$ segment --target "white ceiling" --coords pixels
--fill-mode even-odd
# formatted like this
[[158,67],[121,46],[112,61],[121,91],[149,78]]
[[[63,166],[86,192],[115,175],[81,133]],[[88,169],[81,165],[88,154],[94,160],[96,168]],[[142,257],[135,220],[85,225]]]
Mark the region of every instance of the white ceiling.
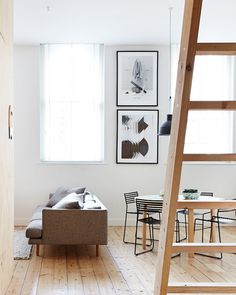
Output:
[[[168,7],[174,7],[172,14],[172,39],[173,43],[179,42],[181,30],[184,2],[184,0],[14,0],[14,33],[15,43],[20,44],[59,43],[71,42],[86,43],[91,43],[95,42],[109,44],[168,44],[169,12]],[[236,42],[236,0],[203,0],[203,7],[199,40],[204,41],[215,41]]]

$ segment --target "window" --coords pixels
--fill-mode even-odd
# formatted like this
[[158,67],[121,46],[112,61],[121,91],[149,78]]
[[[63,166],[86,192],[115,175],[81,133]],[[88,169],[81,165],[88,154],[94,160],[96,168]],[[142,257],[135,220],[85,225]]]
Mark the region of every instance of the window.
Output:
[[104,157],[104,108],[103,85],[103,45],[85,45],[75,44],[71,45],[65,44],[53,45],[42,45],[42,77],[41,110],[41,161],[103,161]]
[[[225,111],[189,111],[188,124],[186,133],[185,148],[186,153],[233,153],[233,112]],[[233,75],[234,65],[234,61],[233,57],[223,56],[196,56],[191,95],[191,100],[230,100],[233,98],[234,86]]]
[[[234,142],[233,133],[234,119],[232,111],[190,111],[188,114],[188,121],[186,133],[184,153],[232,153],[234,149]],[[234,96],[234,57],[230,56],[196,56],[193,77],[191,92],[191,100],[196,100],[200,101],[209,100],[232,100]],[[176,83],[176,76],[174,76],[177,70],[178,47],[172,47],[174,60],[172,61],[173,65],[173,83]]]

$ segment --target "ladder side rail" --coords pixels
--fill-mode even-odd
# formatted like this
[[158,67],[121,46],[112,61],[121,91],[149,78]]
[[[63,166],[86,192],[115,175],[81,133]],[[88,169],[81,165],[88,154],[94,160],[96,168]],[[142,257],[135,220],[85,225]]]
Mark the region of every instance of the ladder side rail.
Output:
[[189,0],[185,2],[183,29],[182,31],[180,57],[178,66],[178,70],[173,118],[172,124],[177,127],[172,129],[170,139],[165,185],[165,200],[163,206],[163,220],[160,231],[160,240],[158,250],[157,266],[155,279],[154,292],[155,295],[163,295],[167,294],[172,247],[177,199],[179,188],[182,166],[182,160],[188,111],[188,107],[191,88],[193,70],[196,48],[201,11],[202,4],[202,0]]

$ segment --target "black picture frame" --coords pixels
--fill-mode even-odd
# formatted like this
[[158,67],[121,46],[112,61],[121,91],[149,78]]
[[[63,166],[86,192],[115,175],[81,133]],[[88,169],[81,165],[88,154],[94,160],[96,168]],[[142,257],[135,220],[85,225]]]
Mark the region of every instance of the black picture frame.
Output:
[[117,109],[117,121],[116,144],[116,164],[158,164],[158,156],[159,144],[158,140],[159,120],[159,110],[147,109]]
[[154,50],[146,51],[135,51],[116,51],[116,106],[125,107],[131,106],[134,107],[148,107],[158,106],[158,66],[159,52]]

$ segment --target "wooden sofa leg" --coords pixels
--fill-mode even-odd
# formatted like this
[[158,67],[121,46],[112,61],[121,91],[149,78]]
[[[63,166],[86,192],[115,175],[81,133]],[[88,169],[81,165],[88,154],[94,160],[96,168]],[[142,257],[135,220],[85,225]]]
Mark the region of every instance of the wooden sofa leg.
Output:
[[96,245],[96,255],[98,258],[99,254],[99,245]]
[[39,256],[40,245],[38,244],[36,244],[36,255]]

